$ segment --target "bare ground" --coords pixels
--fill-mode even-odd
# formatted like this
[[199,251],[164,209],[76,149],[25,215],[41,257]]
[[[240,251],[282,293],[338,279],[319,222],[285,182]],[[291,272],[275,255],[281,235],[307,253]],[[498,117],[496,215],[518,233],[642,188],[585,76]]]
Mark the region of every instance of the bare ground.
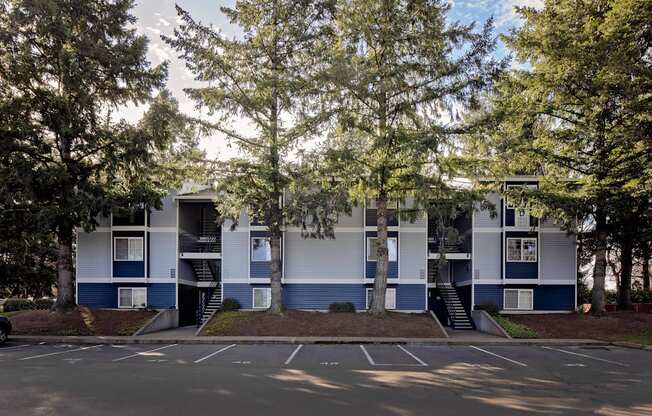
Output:
[[509,320],[522,324],[536,331],[538,338],[563,338],[576,339],[619,340],[633,336],[652,335],[652,313],[638,313],[626,311],[610,312],[601,318],[586,314],[525,315],[514,315],[508,316]]
[[226,336],[315,336],[352,337],[358,336],[375,337],[413,337],[424,338],[445,337],[430,315],[424,314],[388,313],[384,316],[378,317],[365,313],[330,313],[287,310],[282,316],[270,314],[266,312],[225,312],[216,314],[203,330],[201,335]]

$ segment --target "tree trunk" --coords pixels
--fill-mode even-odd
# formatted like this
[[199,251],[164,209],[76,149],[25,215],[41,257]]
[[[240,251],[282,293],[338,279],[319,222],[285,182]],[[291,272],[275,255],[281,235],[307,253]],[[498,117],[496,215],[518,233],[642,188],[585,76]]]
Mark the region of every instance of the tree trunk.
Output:
[[76,306],[75,301],[75,290],[73,282],[72,251],[72,240],[59,238],[58,242],[57,261],[57,272],[58,288],[57,298],[53,308],[58,311],[64,311],[72,309]]
[[602,315],[606,312],[605,301],[605,281],[607,262],[606,254],[607,250],[606,216],[599,213],[596,217],[596,228],[595,232],[596,238],[596,245],[595,260],[593,272],[593,278],[592,301],[591,312],[595,315]]
[[389,261],[388,256],[387,240],[388,236],[387,215],[387,195],[381,193],[376,200],[377,224],[377,250],[376,271],[373,290],[372,300],[369,311],[372,315],[381,315],[385,313],[385,300],[387,284],[388,265]]
[[626,233],[621,244],[621,254],[620,258],[621,266],[620,280],[618,292],[618,302],[619,308],[626,309],[631,309],[632,307],[631,293],[632,279],[633,253],[633,247],[632,240],[628,234]]
[[650,273],[650,263],[652,256],[652,251],[648,242],[644,242],[642,252],[642,263],[643,289],[648,292],[651,290]]
[[272,235],[270,239],[271,251],[271,277],[270,281],[271,289],[271,303],[269,311],[270,313],[279,314],[283,312],[284,308],[282,297],[282,271],[281,248],[281,237],[278,235]]

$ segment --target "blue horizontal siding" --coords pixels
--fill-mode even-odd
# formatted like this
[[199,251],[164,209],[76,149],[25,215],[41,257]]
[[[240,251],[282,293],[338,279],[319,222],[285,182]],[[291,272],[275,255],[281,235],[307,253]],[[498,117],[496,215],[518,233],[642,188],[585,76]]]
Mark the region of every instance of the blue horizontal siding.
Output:
[[503,308],[503,285],[483,285],[475,284],[474,287],[474,305],[480,305],[486,303],[492,303],[496,305],[501,309]]
[[534,262],[505,262],[506,271],[505,278],[508,279],[538,279],[538,263]]
[[426,300],[426,289],[424,284],[405,284],[405,285],[396,285],[396,308],[399,310],[423,310],[427,309],[425,304]]
[[505,226],[509,227],[513,227],[515,224],[515,211],[514,209],[506,208],[505,211]]
[[147,300],[149,308],[163,309],[174,308],[176,303],[176,284],[158,283],[154,283],[147,286]]
[[575,285],[542,285],[534,288],[534,310],[575,310]]
[[[306,309],[327,310],[330,304],[336,302],[350,302],[354,304],[357,310],[366,310],[366,289],[371,286],[360,284],[288,284],[283,286],[284,305],[292,309]],[[396,285],[396,297],[397,309],[404,310],[425,310],[425,285],[414,284],[416,285]],[[224,285],[224,298],[236,298],[240,302],[242,309],[252,309],[252,288],[257,287],[269,287],[269,285],[228,284]]]
[[118,287],[147,287],[147,299],[148,307],[158,309],[174,308],[176,303],[176,284],[170,283],[154,283],[150,284],[136,283],[123,283],[119,284],[109,283],[78,283],[78,304],[92,308],[118,308]]
[[113,277],[144,277],[144,261],[113,261]]
[[[398,278],[398,262],[388,262],[388,279],[394,279]],[[375,278],[376,272],[376,262],[368,261],[366,263],[366,278]]]
[[250,278],[271,278],[271,262],[250,262]]
[[92,308],[117,308],[117,291],[118,285],[107,283],[78,283],[77,286],[78,304]]

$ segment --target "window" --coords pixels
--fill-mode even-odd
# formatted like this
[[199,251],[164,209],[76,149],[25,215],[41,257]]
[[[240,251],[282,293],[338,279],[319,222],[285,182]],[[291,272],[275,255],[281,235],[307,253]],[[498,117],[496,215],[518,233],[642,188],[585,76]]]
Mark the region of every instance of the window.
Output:
[[[393,200],[389,200],[387,203],[387,209],[389,210],[393,210],[398,209],[398,202]],[[368,199],[366,202],[366,208],[369,209],[376,209],[376,200],[374,199]]]
[[271,261],[271,250],[270,239],[265,237],[256,237],[252,238],[251,249],[251,258],[253,262],[267,262]]
[[268,309],[271,305],[271,288],[253,288],[253,309]]
[[537,262],[537,238],[507,238],[507,261],[512,262]]
[[[377,250],[378,246],[376,237],[368,237],[367,240],[367,261],[377,261]],[[387,240],[389,262],[396,262],[398,255],[398,239],[395,237],[389,237]]]
[[[396,288],[387,288],[386,291],[385,301],[385,305],[386,309],[391,310],[396,309]],[[372,302],[373,296],[373,288],[367,288],[366,293],[367,310],[369,308]]]
[[114,237],[114,261],[143,261],[143,237]]
[[530,219],[529,214],[527,210],[522,208],[516,208],[515,211],[515,221],[514,223],[515,227],[522,228],[526,228],[530,227]]
[[504,310],[533,310],[533,289],[504,289]]
[[[526,188],[529,190],[534,190],[538,189],[538,186],[534,184],[520,185],[522,184],[508,184],[507,186],[507,190],[513,189],[516,188]],[[512,209],[516,208],[516,206],[509,201],[508,197],[505,202],[506,202],[506,207]]]
[[145,308],[147,305],[147,288],[118,288],[118,308]]

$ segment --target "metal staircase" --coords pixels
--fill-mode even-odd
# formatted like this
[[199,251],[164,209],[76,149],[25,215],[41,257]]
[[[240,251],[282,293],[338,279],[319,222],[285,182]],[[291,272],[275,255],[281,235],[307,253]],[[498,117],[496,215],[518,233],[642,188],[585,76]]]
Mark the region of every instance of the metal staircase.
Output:
[[221,309],[222,305],[222,294],[221,285],[219,285],[213,289],[208,298],[204,306],[201,314],[198,320],[198,326],[205,322],[212,317],[215,313]]
[[197,281],[214,281],[218,280],[216,277],[216,271],[212,266],[209,260],[201,259],[191,259],[190,262],[196,277]]
[[438,283],[437,286],[439,290],[446,307],[447,311],[452,322],[452,327],[455,329],[473,329],[473,325],[468,315],[461,302],[454,286],[449,283]]

